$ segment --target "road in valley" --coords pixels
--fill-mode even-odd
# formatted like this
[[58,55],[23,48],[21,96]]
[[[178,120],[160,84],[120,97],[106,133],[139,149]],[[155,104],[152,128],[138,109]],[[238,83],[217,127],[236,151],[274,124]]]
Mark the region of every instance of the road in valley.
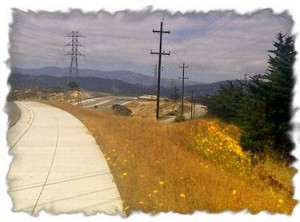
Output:
[[[204,106],[200,104],[195,104],[193,112],[193,118],[198,118],[203,116],[207,113],[207,109],[206,106]],[[191,119],[191,114],[190,112],[186,112],[185,114],[184,112],[184,117],[187,119]]]
[[124,96],[103,96],[105,97],[100,97],[84,100],[82,102],[82,106],[89,108],[99,109],[102,108],[110,108],[113,106],[111,105],[117,104],[121,105],[132,100],[136,99],[136,97]]
[[57,108],[37,102],[16,102],[21,112],[20,118],[8,131],[7,138],[9,147],[9,151],[14,157],[7,176],[9,188],[8,190],[13,202],[13,211],[21,211],[36,215],[42,210],[54,213],[69,213],[82,212],[88,215],[95,214],[101,212],[108,214],[119,214],[124,215],[123,209],[118,190],[106,161],[100,149],[86,128],[80,121],[70,114]]

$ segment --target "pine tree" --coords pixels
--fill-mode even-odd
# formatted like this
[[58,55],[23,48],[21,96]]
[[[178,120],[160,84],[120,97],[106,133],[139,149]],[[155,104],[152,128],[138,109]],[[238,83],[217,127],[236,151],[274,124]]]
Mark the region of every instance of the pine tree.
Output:
[[280,33],[276,36],[276,41],[273,43],[274,49],[268,51],[269,53],[268,66],[265,73],[253,76],[250,81],[244,82],[239,82],[242,84],[234,84],[230,82],[226,85],[221,86],[219,91],[214,95],[206,98],[205,102],[208,108],[208,114],[215,116],[223,120],[237,124],[241,129],[241,137],[240,142],[244,149],[253,152],[263,152],[267,150],[274,151],[278,154],[280,154],[285,158],[290,157],[290,151],[294,148],[289,134],[291,127],[290,121],[292,116],[292,101],[294,81],[293,72],[293,65],[295,60],[294,37],[284,35]]
[[280,32],[277,37],[277,42],[274,43],[275,50],[270,50],[268,51],[274,55],[269,57],[269,66],[265,76],[264,75],[265,80],[269,82],[267,105],[269,107],[267,115],[265,120],[272,122],[272,127],[271,131],[273,135],[274,139],[274,148],[282,151],[287,154],[292,149],[292,145],[289,137],[287,133],[290,128],[290,122],[292,115],[292,99],[294,82],[293,73],[293,65],[295,60],[294,39],[293,37],[287,37]]
[[212,116],[216,116],[220,118],[221,120],[229,122],[236,122],[240,106],[240,103],[243,97],[243,89],[239,83],[237,82],[228,81],[227,84],[220,85],[220,87],[219,91],[215,94],[206,98],[204,102],[208,109],[208,114]]
[[272,150],[288,156],[292,148],[292,142],[288,135],[290,129],[291,111],[292,94],[294,82],[293,75],[293,65],[295,60],[294,39],[293,37],[283,35],[281,32],[277,36],[277,41],[273,43],[275,49],[269,51],[268,69],[264,74],[254,76],[247,86],[248,92],[243,103],[240,115],[240,120],[242,132],[241,142],[245,149],[252,150],[252,151],[263,150],[267,147]]

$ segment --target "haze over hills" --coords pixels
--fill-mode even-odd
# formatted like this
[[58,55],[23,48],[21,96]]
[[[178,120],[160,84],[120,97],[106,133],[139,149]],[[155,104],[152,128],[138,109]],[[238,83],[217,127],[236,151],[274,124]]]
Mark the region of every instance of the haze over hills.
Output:
[[[128,83],[120,80],[116,80],[106,79],[95,77],[80,77],[80,88],[86,90],[96,91],[117,94],[137,95],[141,95],[144,93],[152,93],[153,87],[148,86],[148,87],[140,85]],[[67,84],[70,78],[66,76],[58,77],[46,75],[29,75],[15,74],[11,74],[8,80],[8,82],[12,87],[21,88],[37,87],[46,88],[67,88]]]
[[[156,94],[156,89],[152,86],[146,86],[139,84],[134,84],[119,80],[105,79],[97,77],[80,77],[80,89],[116,94],[136,95],[151,94]],[[68,83],[69,77],[65,76],[58,77],[46,75],[30,75],[16,74],[14,73],[9,76],[8,83],[14,88],[42,87],[49,88],[66,88]],[[185,95],[190,95],[193,88],[194,94],[196,96],[210,95],[215,93],[219,88],[221,84],[225,84],[227,81],[218,82],[206,84],[201,84],[190,86],[185,86]],[[170,87],[169,88],[161,86],[161,96],[170,96],[174,89]],[[178,85],[179,91],[178,93],[180,94],[180,85]]]
[[[89,69],[80,69],[79,72],[80,77],[95,77],[105,79],[116,80],[120,80],[128,83],[135,84],[140,84],[146,86],[153,86],[154,80],[154,76],[149,76],[139,73],[129,71],[125,70],[111,71],[104,71]],[[29,69],[12,67],[10,72],[14,74],[19,74],[37,76],[44,76],[63,77],[68,76],[69,72],[69,67],[64,68],[58,67],[46,67],[34,69]],[[174,84],[180,85],[181,81],[177,79],[173,79],[161,78],[161,86],[169,88]],[[201,84],[198,82],[185,80],[185,86]]]

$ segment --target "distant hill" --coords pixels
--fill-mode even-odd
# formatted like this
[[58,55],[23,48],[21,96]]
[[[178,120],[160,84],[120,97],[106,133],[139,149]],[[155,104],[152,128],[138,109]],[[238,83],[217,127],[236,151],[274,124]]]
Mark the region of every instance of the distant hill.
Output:
[[[200,84],[191,86],[186,86],[185,89],[186,94],[191,94],[191,90],[193,89],[195,95],[200,96],[211,95],[218,91],[220,87],[220,85],[223,85],[228,83],[228,81],[220,81],[216,82],[204,84]],[[235,83],[237,81],[235,80],[229,80]]]
[[[98,91],[115,94],[140,95],[153,93],[153,87],[149,87],[141,85],[133,84],[128,83],[120,80],[115,80],[105,79],[94,77],[81,77],[80,80],[80,85],[81,89],[89,90],[94,91]],[[21,88],[34,87],[57,88],[66,88],[69,78],[65,76],[61,77],[57,77],[45,75],[30,75],[14,74],[9,75],[8,83],[13,87]]]
[[[95,77],[105,79],[115,80],[119,80],[133,84],[140,84],[146,86],[153,86],[153,82],[154,80],[152,76],[148,76],[140,73],[137,73],[125,70],[111,71],[104,71],[89,69],[80,69],[79,71],[80,77]],[[15,68],[11,68],[11,74],[19,74],[37,76],[44,76],[63,77],[69,75],[69,68],[51,67],[46,67],[42,68],[35,69]],[[164,78],[161,78],[161,86],[166,87],[171,87],[173,83],[178,85],[181,84],[181,81],[177,79],[176,80]],[[186,86],[199,84],[199,82],[191,81],[185,81]]]
[[[106,79],[95,77],[80,77],[80,86],[82,89],[94,91],[104,92],[114,94],[140,95],[149,94],[156,94],[156,92],[152,86],[146,86],[139,84],[133,84],[119,80]],[[68,76],[57,77],[46,75],[32,75],[12,74],[9,76],[8,83],[13,87],[24,88],[31,87],[62,88],[66,88],[68,80]],[[185,95],[189,96],[191,93],[192,88],[195,96],[202,96],[214,94],[219,88],[221,84],[226,84],[228,81],[222,81],[206,84],[200,84],[192,86],[185,86]],[[165,87],[161,87],[161,95],[164,96],[169,97],[173,89]]]

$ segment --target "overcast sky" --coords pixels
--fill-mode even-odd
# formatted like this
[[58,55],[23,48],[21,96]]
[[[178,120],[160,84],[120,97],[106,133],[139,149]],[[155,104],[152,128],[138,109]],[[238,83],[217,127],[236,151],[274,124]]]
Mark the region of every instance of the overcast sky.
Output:
[[78,10],[74,10],[69,13],[25,12],[15,9],[13,13],[13,22],[10,27],[10,63],[12,67],[27,68],[36,68],[49,66],[68,67],[70,63],[70,57],[63,55],[70,51],[70,47],[64,47],[72,40],[64,36],[73,31],[79,31],[86,38],[79,38],[80,43],[86,46],[78,49],[86,56],[78,59],[79,68],[86,68],[102,70],[127,70],[153,76],[153,67],[158,61],[158,55],[150,55],[150,50],[158,51],[159,45],[159,33],[152,33],[152,29],[159,30],[160,23],[164,18],[164,30],[171,32],[163,35],[163,51],[171,52],[171,56],[162,56],[162,62],[163,68],[162,77],[171,78],[178,78],[183,73],[179,66],[184,63],[189,66],[185,72],[191,81],[209,82],[232,79],[241,79],[244,73],[251,75],[262,73],[267,69],[268,50],[272,49],[272,44],[278,32],[290,34],[293,24],[292,19],[288,13],[275,14],[269,9],[252,12],[248,14],[237,14],[233,11],[213,11],[206,13],[199,12],[181,13],[172,14],[166,11],[154,11],[150,8],[140,11],[121,11],[113,14],[103,11],[96,13],[83,13]]

